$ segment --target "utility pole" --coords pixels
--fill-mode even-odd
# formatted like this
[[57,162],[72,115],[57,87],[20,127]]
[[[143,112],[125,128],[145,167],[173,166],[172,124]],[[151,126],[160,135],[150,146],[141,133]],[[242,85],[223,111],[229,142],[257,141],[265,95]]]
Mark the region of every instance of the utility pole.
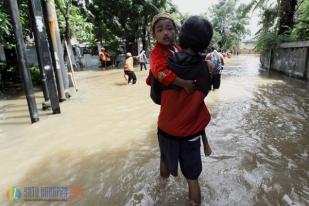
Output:
[[17,2],[16,0],[8,0],[9,4],[9,8],[12,20],[16,41],[17,57],[20,67],[23,79],[24,87],[25,90],[28,107],[32,123],[39,121],[39,118],[35,99],[32,82],[28,66],[26,59],[25,51],[25,47],[22,34],[22,27],[20,22],[19,19],[20,18],[19,13]]
[[46,29],[44,22],[43,12],[41,2],[40,0],[29,0],[29,5],[33,26],[35,37],[37,55],[42,72],[47,79],[45,79],[45,85],[47,86],[49,97],[52,109],[54,115],[60,113],[59,99],[58,98],[54,77],[52,61],[47,38]]
[[58,23],[56,13],[54,0],[44,0],[46,1],[42,1],[46,12],[46,14],[48,25],[48,30],[52,56],[55,72],[57,84],[58,93],[60,102],[61,101],[65,101],[66,97],[70,98],[70,95],[68,91],[69,84],[68,79],[68,73],[66,69],[64,64],[63,53],[59,31]]

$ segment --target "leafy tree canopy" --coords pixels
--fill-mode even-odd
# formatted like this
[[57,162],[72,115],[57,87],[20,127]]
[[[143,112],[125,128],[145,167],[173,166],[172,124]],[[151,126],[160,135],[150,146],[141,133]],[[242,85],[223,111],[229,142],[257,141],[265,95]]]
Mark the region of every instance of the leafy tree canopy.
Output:
[[225,49],[238,48],[242,37],[243,37],[250,32],[244,27],[248,24],[248,18],[246,12],[244,12],[247,7],[244,4],[237,6],[237,0],[220,0],[217,4],[213,5],[210,11],[211,13],[211,18],[214,29],[214,37],[212,43],[217,44],[221,49]]

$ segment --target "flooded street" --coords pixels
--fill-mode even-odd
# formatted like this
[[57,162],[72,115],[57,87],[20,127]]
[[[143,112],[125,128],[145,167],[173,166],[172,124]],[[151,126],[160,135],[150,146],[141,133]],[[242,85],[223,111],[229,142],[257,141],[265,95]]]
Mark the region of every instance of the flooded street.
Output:
[[[41,121],[31,125],[26,103],[25,97],[0,99],[0,174],[1,178],[0,185],[1,192],[0,205],[45,205],[118,206],[144,205],[171,206],[188,205],[187,192],[187,184],[183,176],[171,177],[167,182],[159,178],[159,149],[156,134],[156,124],[159,107],[149,99],[149,88],[144,82],[148,72],[137,70],[138,83],[134,85],[126,85],[122,70],[93,71],[76,72],[79,90],[71,99],[61,104],[61,115],[52,115],[48,112],[39,111]],[[228,60],[223,71],[221,89],[210,93],[205,99],[213,118],[206,130],[214,154],[206,158],[202,153],[203,169],[200,179],[202,194],[202,205],[213,206],[253,206],[309,205],[309,83],[259,69],[259,56],[238,56]],[[30,186],[61,186],[78,187],[83,189],[83,195],[76,200],[60,201],[40,201],[34,202],[21,200],[13,204],[6,197],[6,191],[11,187],[23,188]],[[36,93],[38,108],[43,100],[42,93]]]

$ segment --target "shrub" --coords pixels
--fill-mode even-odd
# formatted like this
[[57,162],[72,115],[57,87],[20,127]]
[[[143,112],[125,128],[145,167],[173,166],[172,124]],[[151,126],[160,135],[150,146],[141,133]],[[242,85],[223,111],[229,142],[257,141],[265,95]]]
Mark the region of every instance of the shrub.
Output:
[[35,86],[40,86],[42,83],[42,81],[39,67],[35,66],[30,66],[29,69],[30,69],[30,73],[32,81]]

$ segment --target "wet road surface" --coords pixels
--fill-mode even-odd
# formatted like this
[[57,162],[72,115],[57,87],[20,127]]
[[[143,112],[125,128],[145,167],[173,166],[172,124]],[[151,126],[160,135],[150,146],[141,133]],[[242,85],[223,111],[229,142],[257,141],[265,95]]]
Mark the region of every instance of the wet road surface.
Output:
[[[21,199],[16,205],[158,205],[162,206],[181,205],[188,205],[187,194],[187,185],[183,176],[172,177],[167,181],[162,181],[159,176],[159,151],[156,135],[156,119],[160,108],[152,103],[149,97],[149,89],[144,82],[148,72],[136,72],[138,80],[137,85],[126,85],[121,70],[93,71],[76,72],[80,91],[69,100],[61,104],[62,115],[52,115],[48,112],[40,111],[40,122],[30,125],[25,97],[13,97],[3,98],[0,102],[0,159],[1,165],[0,174],[2,178],[0,185],[1,192],[0,205],[11,205],[5,196],[7,189],[14,186],[22,189],[28,186],[60,186],[79,187],[83,189],[83,195],[77,200],[50,202],[26,202]],[[208,94],[206,102],[212,115],[212,120],[206,130],[214,154],[210,157],[205,157],[202,153],[203,170],[199,180],[201,185],[203,205],[220,206],[309,205],[309,163],[308,159],[309,149],[309,88],[308,83],[259,69],[259,58],[255,56],[238,56],[228,60],[223,71],[221,89]],[[42,93],[36,93],[37,103],[43,102]]]

